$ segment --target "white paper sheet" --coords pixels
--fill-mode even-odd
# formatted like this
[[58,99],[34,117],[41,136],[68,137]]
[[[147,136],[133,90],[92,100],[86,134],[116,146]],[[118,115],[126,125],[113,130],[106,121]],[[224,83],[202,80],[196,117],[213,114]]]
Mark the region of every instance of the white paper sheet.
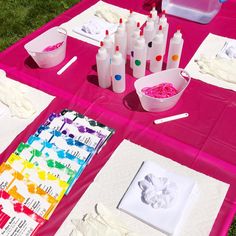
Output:
[[189,177],[195,181],[198,188],[198,195],[196,201],[188,210],[187,217],[183,219],[179,229],[179,235],[184,236],[208,236],[227,192],[229,185],[205,175],[188,168],[142,147],[125,140],[124,140],[112,155],[109,160],[96,177],[94,181],[89,187],[56,233],[57,236],[64,236],[65,232],[70,233],[74,227],[70,219],[82,218],[87,213],[93,211],[95,205],[100,202],[107,206],[111,211],[120,221],[125,223],[126,228],[141,235],[156,236],[161,236],[165,234],[157,230],[129,215],[117,209],[119,203],[132,180],[139,169],[143,161],[150,160],[155,162],[167,170],[183,176]]
[[206,55],[208,57],[215,57],[220,51],[223,47],[225,43],[226,42],[233,41],[231,40],[236,41],[236,40],[216,35],[210,33],[205,39],[200,46],[188,64],[185,68],[187,70],[191,77],[198,79],[209,84],[210,84],[227,89],[231,89],[235,91],[236,91],[236,84],[231,83],[223,80],[218,79],[208,74],[204,74],[200,72],[199,65],[198,67],[197,63],[193,61],[197,59],[202,55]]
[[20,84],[20,86],[23,86],[25,92],[25,96],[31,101],[36,110],[36,113],[31,117],[26,119],[22,119],[15,117],[12,116],[8,107],[3,104],[2,105],[0,101],[0,123],[1,127],[0,128],[0,153],[2,153],[18,134],[22,131],[46,108],[50,103],[52,101],[54,97],[41,91],[18,82],[15,82]]
[[[97,41],[85,36],[79,34],[74,32],[73,29],[88,22],[89,18],[93,17],[96,11],[100,8],[104,7],[112,9],[113,11],[118,13],[122,15],[126,18],[127,18],[129,14],[129,10],[115,6],[111,4],[106,3],[102,1],[98,1],[98,2],[83,12],[73,18],[69,21],[64,23],[59,26],[67,30],[68,35],[72,37],[88,43],[97,46],[101,45],[99,44],[101,43]],[[140,25],[144,24],[147,18],[145,15],[135,12],[134,13],[136,16],[137,21],[140,22]]]

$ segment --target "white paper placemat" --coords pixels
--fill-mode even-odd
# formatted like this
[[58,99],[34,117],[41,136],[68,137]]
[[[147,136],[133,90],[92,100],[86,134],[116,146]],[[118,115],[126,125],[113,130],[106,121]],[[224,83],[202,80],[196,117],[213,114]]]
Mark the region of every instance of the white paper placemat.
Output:
[[198,187],[198,193],[196,201],[191,206],[179,229],[179,235],[185,236],[208,236],[227,192],[229,185],[210,177],[190,169],[164,157],[142,147],[125,140],[119,145],[119,146],[106,164],[98,174],[94,181],[89,187],[56,233],[57,236],[64,236],[66,231],[68,235],[74,228],[71,219],[80,219],[87,213],[93,211],[96,204],[100,202],[110,209],[115,216],[121,220],[128,229],[141,235],[157,236],[166,235],[131,216],[117,209],[119,203],[124,194],[140,167],[143,161],[150,160],[155,162],[167,170],[183,176],[189,177],[195,181]]
[[226,42],[231,41],[235,41],[236,40],[216,35],[210,33],[205,39],[200,46],[188,64],[185,68],[187,70],[191,77],[213,85],[227,89],[231,89],[235,91],[236,91],[236,84],[221,80],[214,77],[208,74],[204,74],[200,72],[199,66],[197,64],[194,60],[199,59],[200,55],[205,55],[208,57],[212,57],[216,56],[223,47],[225,43]]
[[0,126],[1,124],[0,133],[0,153],[2,153],[18,134],[22,131],[46,108],[50,103],[53,100],[54,96],[52,96],[41,91],[31,87],[15,81],[15,83],[17,83],[24,88],[25,94],[30,101],[31,101],[33,105],[36,110],[36,113],[31,117],[26,119],[22,119],[11,115],[10,111],[7,106],[1,103],[1,100],[0,103]]
[[[126,18],[127,18],[129,14],[129,10],[110,4],[106,3],[102,1],[98,1],[98,2],[83,12],[73,18],[69,21],[64,23],[59,26],[66,30],[68,35],[72,37],[88,43],[97,46],[101,45],[98,41],[80,34],[74,32],[73,29],[76,28],[81,25],[87,23],[90,18],[94,16],[95,12],[99,9],[103,7],[111,9],[113,11],[118,13]],[[136,16],[137,21],[140,22],[140,25],[144,24],[147,18],[145,15],[135,12],[134,13]]]

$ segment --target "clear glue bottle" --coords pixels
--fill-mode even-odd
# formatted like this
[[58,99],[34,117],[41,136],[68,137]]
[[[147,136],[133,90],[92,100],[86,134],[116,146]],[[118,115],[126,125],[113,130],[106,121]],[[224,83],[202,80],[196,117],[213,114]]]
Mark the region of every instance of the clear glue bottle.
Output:
[[169,24],[167,21],[167,19],[165,13],[165,9],[164,11],[163,9],[162,14],[159,21],[159,25],[163,26],[162,27],[163,32],[164,36],[164,44],[163,53],[164,55],[166,51],[167,37],[168,39]]
[[145,26],[143,30],[144,30],[144,36],[147,48],[147,60],[150,60],[150,52],[152,48],[152,41],[155,35],[155,32],[156,30],[154,26],[154,21],[152,19],[152,14],[150,14],[148,18]]
[[158,13],[156,9],[156,3],[153,3],[152,6],[152,11],[151,9],[150,14],[152,14],[152,19],[154,22],[154,28],[156,29],[158,27],[159,19]]
[[131,56],[131,39],[134,29],[135,31],[136,25],[136,21],[135,16],[132,10],[130,10],[130,14],[126,23],[127,40],[127,55]]
[[170,40],[169,50],[168,52],[167,67],[166,69],[174,68],[178,68],[179,66],[182,50],[184,41],[182,37],[182,33],[180,32],[180,28],[178,28],[174,35]]
[[124,92],[126,87],[125,70],[125,62],[120,51],[119,50],[119,46],[116,46],[116,49],[111,61],[111,72],[112,84],[112,88],[115,93],[120,93]]
[[135,78],[139,78],[145,75],[146,65],[146,45],[145,40],[143,36],[143,31],[140,32],[140,37],[137,39],[136,40],[134,46],[134,56],[133,71],[133,75]]
[[164,39],[164,35],[162,31],[162,27],[160,24],[159,29],[152,42],[152,49],[150,53],[150,68],[149,68],[151,72],[158,72],[162,70],[163,60],[163,56]]
[[140,23],[138,22],[134,31],[133,32],[132,36],[131,37],[131,43],[130,48],[131,46],[130,62],[130,67],[133,68],[134,60],[133,62],[134,54],[134,44],[136,40],[140,35]]
[[114,52],[114,44],[112,39],[110,35],[109,36],[109,32],[110,31],[106,30],[104,40],[103,39],[104,46],[107,50],[108,53],[110,57],[111,58]]
[[98,51],[96,55],[97,72],[98,76],[98,82],[99,86],[103,88],[107,88],[111,86],[110,68],[110,56],[107,51],[107,50],[104,46],[103,42],[101,42],[101,46]]
[[127,34],[125,26],[125,23],[124,25],[121,17],[120,19],[120,23],[118,27],[116,32],[115,33],[115,45],[120,47],[119,48],[119,49],[125,61],[126,61],[127,51]]

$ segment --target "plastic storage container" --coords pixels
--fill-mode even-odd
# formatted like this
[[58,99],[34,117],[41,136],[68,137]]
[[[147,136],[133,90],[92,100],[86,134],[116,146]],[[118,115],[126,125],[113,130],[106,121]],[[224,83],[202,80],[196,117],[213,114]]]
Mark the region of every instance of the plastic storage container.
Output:
[[[53,27],[29,42],[24,46],[28,53],[29,53],[40,68],[49,68],[57,65],[63,61],[65,57],[66,51],[66,44],[67,34],[66,30],[63,29],[58,27]],[[53,48],[50,50],[44,50],[49,47]],[[56,45],[61,45],[57,47]]]
[[[174,68],[176,69],[172,69],[159,72],[143,77],[135,81],[134,86],[139,97],[141,104],[144,109],[144,110],[152,112],[160,112],[168,110],[172,108],[176,105],[185,89],[186,89],[190,82],[191,78],[187,72],[180,68]],[[176,95],[166,98],[154,98],[144,94],[141,90],[146,87],[152,87],[162,83],[172,83],[175,88],[176,88],[178,92]]]
[[223,1],[225,0],[162,0],[162,10],[166,10],[167,14],[173,15],[184,18],[204,24],[206,24],[210,22],[218,12],[220,9]]

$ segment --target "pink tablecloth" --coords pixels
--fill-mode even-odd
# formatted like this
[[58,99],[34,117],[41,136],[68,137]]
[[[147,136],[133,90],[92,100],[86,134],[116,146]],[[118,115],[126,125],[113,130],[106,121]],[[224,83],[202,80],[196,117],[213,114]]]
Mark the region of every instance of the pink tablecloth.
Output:
[[[53,235],[101,168],[109,158],[122,139],[126,138],[149,149],[208,175],[231,184],[230,188],[212,230],[211,235],[225,235],[231,223],[236,210],[236,149],[236,143],[235,139],[236,129],[234,122],[236,118],[236,92],[215,87],[193,79],[175,108],[163,113],[147,113],[142,109],[137,96],[134,91],[133,83],[135,79],[131,76],[131,72],[127,67],[127,91],[123,94],[114,94],[111,90],[98,88],[95,63],[95,54],[98,48],[72,38],[68,38],[66,61],[76,55],[78,59],[71,68],[59,77],[55,74],[62,64],[51,69],[39,69],[24,50],[23,45],[34,37],[51,27],[67,21],[96,2],[96,0],[85,1],[84,0],[40,29],[23,39],[0,54],[0,68],[5,69],[10,77],[57,96],[50,106],[23,132],[18,136],[5,152],[0,155],[4,161],[21,141],[25,141],[47,117],[52,112],[58,112],[64,108],[74,109],[116,129],[116,133],[101,152],[95,158],[86,169],[68,196],[63,198],[49,222],[39,231],[38,235]],[[236,2],[229,0],[223,7],[215,19],[209,25],[203,25],[169,16],[170,28],[170,37],[175,30],[177,25],[181,25],[185,41],[181,66],[184,67],[190,59],[202,41],[209,32],[229,37],[236,38]],[[189,118],[168,123],[157,126],[152,123],[154,119],[183,112],[189,112]],[[141,1],[124,1],[112,0],[107,2],[144,13]]]

